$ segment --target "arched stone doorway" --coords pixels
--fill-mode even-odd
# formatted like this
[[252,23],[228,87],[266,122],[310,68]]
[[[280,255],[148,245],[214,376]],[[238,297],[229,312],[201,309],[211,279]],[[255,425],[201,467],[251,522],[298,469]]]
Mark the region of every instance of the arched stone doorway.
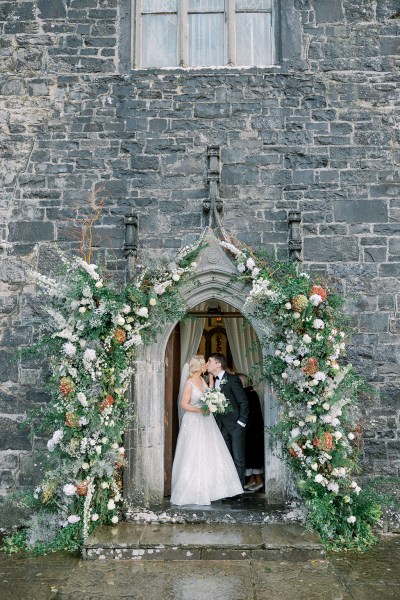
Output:
[[[128,464],[125,474],[124,491],[126,498],[130,501],[143,506],[150,506],[160,504],[164,496],[164,406],[165,384],[165,352],[168,340],[177,323],[171,323],[151,346],[144,348],[136,363],[136,373],[132,381],[131,394],[130,420],[125,435],[125,442]],[[181,290],[189,310],[203,302],[213,299],[228,302],[241,312],[247,295],[246,289],[241,282],[232,282],[232,277],[236,272],[233,264],[226,255],[214,237],[210,235],[207,246],[200,253],[195,277],[188,281]],[[276,400],[268,385],[264,385],[263,395],[265,436],[265,485],[266,497],[271,504],[283,503],[285,492],[286,469],[282,461],[273,451],[269,429],[277,421],[278,415]],[[251,319],[251,323],[257,335],[261,332],[261,324]]]

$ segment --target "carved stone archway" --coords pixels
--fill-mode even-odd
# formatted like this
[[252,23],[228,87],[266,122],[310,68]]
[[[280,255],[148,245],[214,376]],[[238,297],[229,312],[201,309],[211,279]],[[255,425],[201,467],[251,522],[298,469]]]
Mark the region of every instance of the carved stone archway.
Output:
[[[164,487],[164,425],[165,349],[170,335],[176,324],[172,322],[152,345],[144,348],[136,363],[136,373],[132,381],[131,392],[131,419],[125,434],[125,443],[129,465],[125,472],[124,493],[127,500],[141,506],[154,506],[162,503]],[[181,291],[189,310],[202,302],[213,299],[227,302],[242,312],[248,289],[241,283],[232,281],[232,276],[236,274],[235,266],[226,255],[214,235],[207,238],[208,245],[200,252],[197,262],[196,275],[184,285]],[[266,383],[264,388],[265,460],[265,488],[268,502],[272,504],[280,504],[284,502],[287,472],[283,462],[273,451],[269,429],[278,420],[277,401]],[[260,335],[265,325],[251,319],[255,332]]]

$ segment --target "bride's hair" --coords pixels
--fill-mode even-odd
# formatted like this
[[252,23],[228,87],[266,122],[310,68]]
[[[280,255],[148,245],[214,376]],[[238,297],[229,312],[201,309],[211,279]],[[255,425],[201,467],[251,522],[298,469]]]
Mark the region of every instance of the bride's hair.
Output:
[[193,375],[195,372],[200,370],[205,361],[204,357],[201,355],[194,355],[189,361],[189,376]]

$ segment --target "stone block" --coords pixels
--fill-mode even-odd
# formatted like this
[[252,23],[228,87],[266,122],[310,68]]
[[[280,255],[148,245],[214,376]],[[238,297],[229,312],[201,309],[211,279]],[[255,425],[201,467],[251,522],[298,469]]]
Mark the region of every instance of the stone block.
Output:
[[3,350],[0,350],[0,382],[5,382],[9,381],[18,382],[18,364],[17,357],[16,353]]
[[160,168],[159,158],[156,156],[150,155],[152,156],[145,156],[139,155],[141,156],[133,156],[131,160],[131,166],[134,171],[148,171],[146,170],[158,171]]
[[225,118],[229,117],[230,112],[230,108],[229,104],[213,104],[209,103],[205,104],[201,103],[196,103],[194,111],[194,117],[198,118],[213,119]]
[[384,37],[384,36],[380,38],[380,54],[383,56],[387,55],[390,56],[398,56],[400,53],[400,40],[399,36],[395,37]]
[[359,251],[357,239],[347,236],[348,237],[343,236],[341,237],[314,238],[304,238],[304,258],[306,261],[317,262],[340,262],[359,261]]
[[25,413],[26,409],[26,405],[25,401],[22,396],[21,392],[17,389],[15,389],[15,393],[9,393],[4,390],[0,390],[0,413],[12,415],[17,414],[21,414]]
[[40,19],[54,19],[65,18],[66,14],[65,4],[64,4],[63,0],[51,0],[51,3],[47,0],[37,0],[37,5],[40,12]]
[[334,210],[335,220],[342,221],[360,223],[370,222],[373,223],[384,223],[388,221],[388,216],[387,205],[385,201],[381,200],[367,201],[369,200],[348,200],[346,201],[336,201],[334,205]]
[[380,248],[366,247],[364,250],[364,262],[370,262],[377,263],[386,262],[387,258],[387,253],[386,248]]
[[14,242],[33,242],[50,240],[54,240],[54,226],[52,222],[34,221],[20,221],[18,222],[11,222],[9,225],[9,241]]
[[0,450],[31,450],[30,434],[28,430],[20,430],[18,422],[10,419],[0,418],[0,429],[2,433],[0,437]]

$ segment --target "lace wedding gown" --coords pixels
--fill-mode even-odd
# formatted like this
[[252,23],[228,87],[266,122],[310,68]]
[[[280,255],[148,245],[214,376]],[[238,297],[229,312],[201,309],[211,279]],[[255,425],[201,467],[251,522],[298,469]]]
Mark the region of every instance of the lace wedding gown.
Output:
[[[233,461],[225,442],[213,416],[211,415],[205,416],[201,413],[185,411],[182,420],[178,438],[172,473],[172,484],[171,503],[177,505],[208,505],[213,501],[223,498],[241,494],[243,490]],[[190,403],[196,407],[203,392],[191,382],[188,382],[193,386]]]

